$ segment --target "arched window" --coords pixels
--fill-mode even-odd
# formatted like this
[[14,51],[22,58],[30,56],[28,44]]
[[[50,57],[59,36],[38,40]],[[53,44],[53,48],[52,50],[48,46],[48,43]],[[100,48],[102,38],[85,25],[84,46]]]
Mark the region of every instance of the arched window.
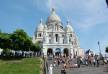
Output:
[[47,53],[48,56],[53,55],[53,49],[52,48],[48,48]]
[[72,37],[72,34],[70,34],[70,37]]
[[57,43],[58,41],[58,34],[55,34],[56,40]]
[[65,42],[65,38],[63,33],[62,35],[63,41],[63,45]]
[[71,38],[69,38],[69,43],[71,43]]
[[40,34],[39,32],[38,37],[41,37],[41,33]]
[[57,24],[55,24],[55,30],[57,30]]
[[63,40],[63,45],[65,42],[63,38]]
[[56,48],[55,51],[55,55],[58,56],[61,54],[61,49],[60,48]]
[[63,50],[63,54],[66,56],[70,55],[69,54],[69,52],[68,48],[66,48]]
[[77,57],[78,53],[76,50],[76,55]]

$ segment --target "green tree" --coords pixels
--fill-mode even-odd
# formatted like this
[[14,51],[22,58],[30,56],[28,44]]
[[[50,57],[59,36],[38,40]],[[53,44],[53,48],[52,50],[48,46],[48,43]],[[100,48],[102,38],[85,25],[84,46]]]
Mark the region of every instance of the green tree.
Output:
[[41,51],[41,47],[39,43],[38,42],[36,43],[31,45],[31,51],[37,52]]
[[10,54],[11,50],[7,48],[3,50],[3,52],[5,55],[6,56],[10,56]]
[[6,33],[2,33],[1,31],[0,36],[0,48],[4,49],[3,50],[3,53],[7,56],[9,56],[10,52],[11,44],[12,44],[10,38],[10,34]]
[[12,33],[10,37],[11,40],[13,45],[12,46],[13,49],[16,50],[29,50],[30,48],[30,46],[32,42],[31,43],[31,38],[28,36],[26,32],[23,31],[25,30],[19,29],[18,29]]
[[0,32],[1,34],[1,30],[0,28]]
[[6,33],[0,33],[0,48],[4,49],[9,48],[11,48],[11,45],[10,34]]
[[38,42],[35,44],[33,44],[31,39],[23,29],[17,29],[17,30],[10,34],[6,33],[4,33],[0,32],[0,48],[4,49],[4,53],[5,51],[9,52],[7,50],[11,49],[14,50],[21,50],[24,51],[22,50],[26,51],[30,51],[28,50],[35,51],[41,51],[41,46],[40,42]]
[[25,33],[23,29],[18,29],[12,33],[8,34],[9,33],[4,33],[0,32],[0,48],[4,49],[3,50],[3,53],[7,56],[9,56],[11,50],[16,50],[29,51],[30,50],[35,51],[39,51],[40,50],[40,46],[37,44],[36,45],[32,43],[32,41],[30,37],[28,36],[26,32]]
[[35,43],[37,51],[41,51],[41,47],[42,48],[40,43]]
[[32,41],[28,39],[24,41],[24,46],[23,44],[24,50],[28,51],[31,50]]
[[30,50],[35,52],[36,50],[37,52],[37,48],[36,45],[32,44],[30,48]]
[[108,47],[106,47],[106,51],[108,54]]

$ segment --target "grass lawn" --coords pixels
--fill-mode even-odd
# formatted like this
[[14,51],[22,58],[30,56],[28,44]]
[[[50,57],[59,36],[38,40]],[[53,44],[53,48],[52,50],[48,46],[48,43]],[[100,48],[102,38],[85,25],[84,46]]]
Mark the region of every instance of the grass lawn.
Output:
[[41,63],[40,58],[23,58],[25,59],[18,60],[14,60],[8,61],[0,60],[0,74],[40,74],[41,69],[40,66]]

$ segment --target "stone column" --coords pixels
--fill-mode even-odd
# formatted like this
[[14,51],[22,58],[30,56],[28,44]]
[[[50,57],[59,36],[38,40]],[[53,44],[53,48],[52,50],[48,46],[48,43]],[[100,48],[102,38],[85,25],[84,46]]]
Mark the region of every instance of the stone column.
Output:
[[49,43],[49,39],[47,35],[46,38],[46,43]]
[[61,44],[62,42],[62,36],[60,35],[57,37],[59,38],[59,42],[57,43]]
[[69,35],[67,34],[66,38],[68,45],[69,43]]
[[47,56],[47,48],[43,47],[43,50],[44,56]]
[[64,38],[61,33],[60,41],[62,45],[63,44],[63,40]]
[[73,50],[74,51],[73,47],[71,47],[70,50],[71,58],[75,57],[74,56]]

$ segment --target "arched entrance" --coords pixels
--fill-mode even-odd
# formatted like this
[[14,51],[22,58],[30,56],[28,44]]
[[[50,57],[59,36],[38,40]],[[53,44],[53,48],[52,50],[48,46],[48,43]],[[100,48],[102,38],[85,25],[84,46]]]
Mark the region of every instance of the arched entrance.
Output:
[[63,50],[63,54],[67,56],[69,56],[69,52],[68,48],[66,48]]
[[56,48],[55,51],[55,55],[57,56],[61,55],[61,49],[60,48]]
[[52,48],[48,48],[47,52],[47,56],[53,55],[53,49]]

